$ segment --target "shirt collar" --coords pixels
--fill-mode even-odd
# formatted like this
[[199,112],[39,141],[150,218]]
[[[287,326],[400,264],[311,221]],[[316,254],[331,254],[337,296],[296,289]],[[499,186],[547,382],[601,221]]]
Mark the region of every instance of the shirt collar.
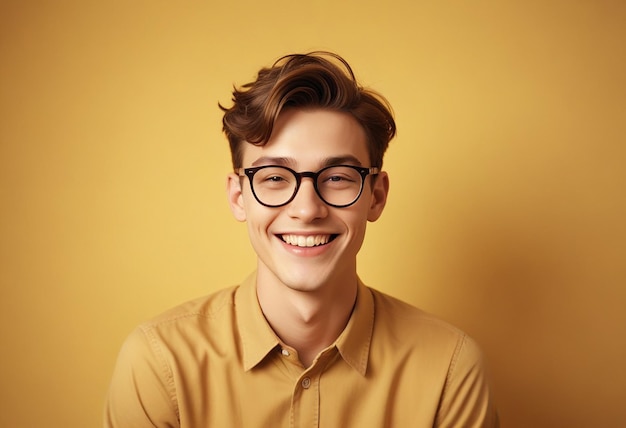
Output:
[[[246,372],[259,364],[280,342],[278,338],[266,320],[259,305],[256,293],[256,273],[252,273],[241,285],[235,295],[236,317],[239,328],[243,351],[243,367]],[[358,282],[356,303],[348,324],[335,343],[335,345],[343,359],[354,369],[364,377],[366,373],[374,324],[374,300],[369,288],[362,283],[359,278]]]
[[341,356],[349,365],[363,376],[366,374],[374,325],[374,318],[375,310],[373,297],[371,291],[358,279],[357,298],[351,317],[346,327],[336,342],[336,346]]
[[273,350],[279,343],[278,338],[267,322],[259,305],[256,293],[256,273],[253,273],[243,282],[237,291],[235,297],[235,303],[236,317],[243,349],[243,367],[245,371],[250,370],[263,360],[271,350]]

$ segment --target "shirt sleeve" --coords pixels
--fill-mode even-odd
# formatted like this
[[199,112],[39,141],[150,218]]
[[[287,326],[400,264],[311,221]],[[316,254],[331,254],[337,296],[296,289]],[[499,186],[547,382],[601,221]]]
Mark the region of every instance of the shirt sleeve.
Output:
[[122,346],[114,371],[105,405],[104,420],[104,428],[169,428],[179,427],[179,420],[177,412],[175,387],[171,370],[163,356],[161,346],[148,329],[139,328],[130,335]]
[[499,428],[499,420],[490,390],[481,351],[476,343],[469,337],[463,336],[456,349],[449,370],[442,396],[435,426],[441,428],[463,427],[468,428]]

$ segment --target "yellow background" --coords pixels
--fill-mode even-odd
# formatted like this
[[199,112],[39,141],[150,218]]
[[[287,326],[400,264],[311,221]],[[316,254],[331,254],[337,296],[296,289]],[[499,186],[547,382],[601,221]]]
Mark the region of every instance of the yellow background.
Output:
[[285,53],[331,48],[350,61],[361,81],[386,95],[394,107],[400,132],[385,158],[392,185],[388,208],[380,221],[371,225],[360,259],[360,274],[367,283],[422,307],[463,328],[481,342],[491,367],[504,427],[626,427],[626,189],[626,114],[625,3],[621,1],[526,1],[492,2],[316,0],[308,1],[1,1],[0,12],[0,347],[0,427],[99,427],[103,400],[119,346],[133,326],[179,302],[240,282],[255,265],[244,226],[230,217],[223,188],[230,161],[216,102],[228,103],[231,86],[252,80],[259,68]]

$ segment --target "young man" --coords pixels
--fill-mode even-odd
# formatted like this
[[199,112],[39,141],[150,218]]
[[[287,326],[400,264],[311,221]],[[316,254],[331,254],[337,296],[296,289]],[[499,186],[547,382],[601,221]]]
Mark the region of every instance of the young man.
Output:
[[387,199],[389,180],[382,168],[383,155],[397,128],[385,99],[359,86],[347,62],[334,54],[321,52],[283,57],[270,68],[261,70],[256,80],[234,91],[233,107],[224,109],[223,125],[230,144],[235,173],[229,175],[226,189],[234,218],[247,224],[250,239],[259,259],[257,269],[242,284],[180,306],[140,326],[124,343],[112,380],[105,413],[105,426],[122,428],[163,427],[496,427],[498,422],[476,344],[461,331],[417,309],[364,285],[357,276],[356,257],[364,238],[367,222],[379,219]]

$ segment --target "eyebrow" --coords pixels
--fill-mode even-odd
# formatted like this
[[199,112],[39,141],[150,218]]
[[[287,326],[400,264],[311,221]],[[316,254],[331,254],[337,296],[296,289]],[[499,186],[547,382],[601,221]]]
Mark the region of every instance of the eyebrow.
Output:
[[[294,169],[297,163],[295,159],[287,157],[276,157],[264,156],[259,158],[252,163],[252,166],[277,165],[282,166],[288,166]],[[346,164],[351,165],[362,166],[362,164],[354,155],[345,155],[343,156],[329,157],[322,159],[321,168],[329,166]]]
[[293,158],[283,157],[275,157],[263,156],[252,162],[252,166],[257,166],[274,165],[294,167],[296,162]]
[[352,165],[362,166],[361,162],[354,156],[350,155],[346,155],[344,156],[324,158],[323,163],[323,167],[328,166],[345,164]]

